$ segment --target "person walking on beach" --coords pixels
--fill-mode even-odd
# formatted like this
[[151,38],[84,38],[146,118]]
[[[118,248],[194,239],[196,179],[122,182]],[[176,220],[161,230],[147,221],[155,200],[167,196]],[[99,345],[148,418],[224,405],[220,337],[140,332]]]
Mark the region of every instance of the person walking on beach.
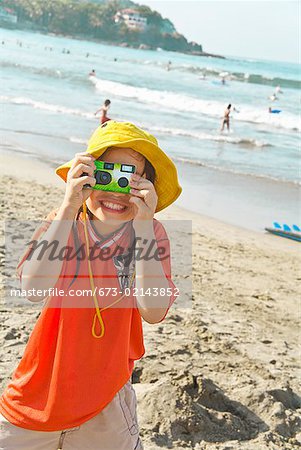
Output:
[[224,130],[225,125],[227,126],[227,130],[230,131],[230,120],[231,106],[233,105],[229,104],[226,109],[224,113],[224,114],[222,122],[221,130],[219,131],[223,132]]
[[93,114],[96,115],[100,112],[101,112],[100,121],[101,125],[102,124],[106,122],[111,120],[107,115],[107,113],[110,107],[111,103],[112,102],[108,99],[107,98],[104,102],[103,106]]
[[[21,359],[0,399],[0,450],[71,450],[78,449],[109,450],[143,450],[143,445],[139,436],[136,397],[131,381],[134,364],[145,354],[142,320],[154,325],[162,321],[179,293],[171,280],[170,243],[163,225],[153,217],[155,213],[164,209],[175,201],[181,192],[175,165],[159,146],[155,137],[131,123],[111,121],[97,128],[90,139],[86,152],[77,153],[73,159],[57,168],[55,173],[66,182],[64,199],[58,209],[50,212],[42,226],[37,229],[17,267],[22,288],[31,302],[45,301]],[[92,189],[96,182],[94,175],[96,160],[105,162],[111,167],[117,163],[124,167],[124,172],[130,172],[130,194]]]

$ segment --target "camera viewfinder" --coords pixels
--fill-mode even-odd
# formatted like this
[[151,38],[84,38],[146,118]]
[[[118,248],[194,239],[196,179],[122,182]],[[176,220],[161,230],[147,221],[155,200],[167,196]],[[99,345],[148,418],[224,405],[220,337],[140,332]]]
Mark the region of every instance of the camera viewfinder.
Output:
[[122,163],[120,171],[123,172],[131,173],[135,173],[135,166],[131,165],[127,165],[123,164]]
[[109,170],[114,170],[114,163],[109,163],[105,162],[104,165],[104,169]]

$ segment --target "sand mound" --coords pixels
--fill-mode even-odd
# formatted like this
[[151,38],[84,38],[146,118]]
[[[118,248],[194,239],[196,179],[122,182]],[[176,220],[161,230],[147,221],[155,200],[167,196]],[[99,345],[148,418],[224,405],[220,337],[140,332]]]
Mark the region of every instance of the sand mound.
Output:
[[[300,398],[290,389],[272,391],[253,396],[253,405],[252,409],[235,400],[230,398],[211,380],[202,376],[195,376],[185,371],[179,374],[171,373],[172,378],[166,377],[154,383],[145,383],[140,386],[134,385],[138,394],[140,411],[142,411],[140,423],[143,433],[151,437],[150,441],[159,447],[163,446],[169,448],[206,448],[198,446],[207,443],[228,443],[235,440],[238,448],[245,442],[247,448],[256,450],[256,438],[260,435],[268,444],[273,442],[281,448],[297,448],[298,441],[295,437],[301,426]],[[139,378],[143,380],[143,371],[139,369]],[[281,401],[277,400],[277,396],[281,397]]]

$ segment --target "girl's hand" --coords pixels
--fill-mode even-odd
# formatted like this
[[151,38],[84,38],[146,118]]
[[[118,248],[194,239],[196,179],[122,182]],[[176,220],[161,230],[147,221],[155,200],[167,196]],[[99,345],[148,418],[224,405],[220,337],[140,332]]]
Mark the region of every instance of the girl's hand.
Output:
[[154,216],[157,204],[158,198],[154,186],[152,182],[136,174],[133,174],[130,183],[131,189],[130,193],[132,196],[129,201],[131,203],[136,207],[136,214],[133,221],[146,220],[152,220]]
[[[68,172],[67,178],[65,195],[62,206],[72,210],[76,213],[82,205],[91,194],[92,190],[91,188],[83,188],[84,185],[87,184],[94,186],[96,182],[94,175],[95,165],[95,158],[91,155],[85,152],[75,154],[75,159]],[[89,175],[82,176],[83,173],[87,173]]]

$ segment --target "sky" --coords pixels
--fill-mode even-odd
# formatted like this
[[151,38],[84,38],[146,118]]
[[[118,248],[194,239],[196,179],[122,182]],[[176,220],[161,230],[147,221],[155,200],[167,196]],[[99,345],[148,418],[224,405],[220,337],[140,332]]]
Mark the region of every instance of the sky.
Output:
[[136,0],[137,3],[144,4],[160,12],[162,16],[170,19],[174,24],[178,32],[185,35],[188,40],[195,41],[203,45],[203,51],[229,56],[235,56],[291,62],[300,62],[300,41],[301,9],[299,1],[281,0],[178,0]]

